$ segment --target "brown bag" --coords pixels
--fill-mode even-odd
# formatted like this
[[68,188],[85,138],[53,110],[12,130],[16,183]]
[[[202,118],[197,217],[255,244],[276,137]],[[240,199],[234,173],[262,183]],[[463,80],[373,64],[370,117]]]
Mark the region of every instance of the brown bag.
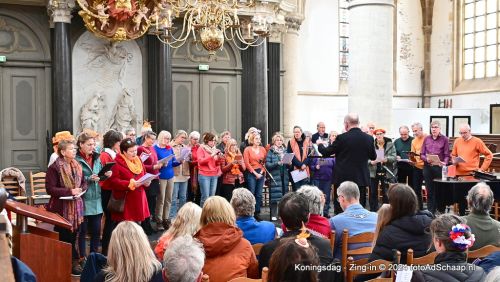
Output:
[[125,193],[125,197],[121,199],[116,199],[111,193],[111,196],[108,202],[107,208],[109,212],[119,213],[123,213],[126,195]]

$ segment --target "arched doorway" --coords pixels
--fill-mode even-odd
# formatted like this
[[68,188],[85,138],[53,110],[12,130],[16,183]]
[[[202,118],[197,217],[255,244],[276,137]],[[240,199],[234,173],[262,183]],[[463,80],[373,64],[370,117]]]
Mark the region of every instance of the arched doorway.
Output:
[[50,120],[50,51],[47,38],[42,38],[49,33],[44,32],[42,28],[28,17],[8,9],[3,9],[0,13],[0,55],[5,55],[8,60],[0,65],[0,121],[0,168],[13,166],[19,168],[24,172],[31,170],[36,171],[45,170],[47,162],[47,148],[46,141]]
[[[180,48],[174,50],[172,55],[173,69],[173,126],[174,132],[179,129],[183,129],[187,131],[197,130],[201,133],[208,131],[218,134],[225,130],[231,131],[234,137],[239,138],[241,130],[241,60],[239,50],[231,44],[225,42],[223,50],[218,51],[215,56],[209,57],[207,51],[189,41]],[[209,65],[209,71],[199,71],[199,65]]]

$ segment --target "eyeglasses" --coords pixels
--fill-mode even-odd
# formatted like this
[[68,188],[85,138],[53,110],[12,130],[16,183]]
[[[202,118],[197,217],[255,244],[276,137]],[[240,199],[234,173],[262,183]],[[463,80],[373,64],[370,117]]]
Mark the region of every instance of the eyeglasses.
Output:
[[369,129],[375,129],[375,127],[369,127]]
[[439,126],[433,126],[430,128],[435,129],[439,128]]
[[384,135],[384,133],[378,133],[374,135],[381,136],[379,135]]
[[467,132],[459,132],[459,134],[467,134],[469,132],[465,131]]

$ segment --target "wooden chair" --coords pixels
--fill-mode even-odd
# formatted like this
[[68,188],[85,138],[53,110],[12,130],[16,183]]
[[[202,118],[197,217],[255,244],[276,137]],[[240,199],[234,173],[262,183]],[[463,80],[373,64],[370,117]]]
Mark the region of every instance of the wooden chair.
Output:
[[13,196],[14,200],[25,203],[27,202],[28,198],[26,195],[26,192],[22,189],[18,183],[16,178],[11,176],[6,176],[0,181],[11,196]]
[[262,243],[256,243],[258,244],[253,244],[252,247],[256,256],[259,256],[261,250],[264,244]]
[[468,260],[473,260],[479,258],[483,258],[489,255],[494,252],[500,251],[500,247],[497,247],[493,245],[487,245],[483,247],[473,251],[469,251],[468,254]]
[[[398,250],[396,252],[394,261],[381,260],[377,260],[367,263],[366,264],[367,259],[364,259],[356,261],[351,257],[348,258],[346,273],[346,281],[350,282],[354,281],[354,276],[361,274],[381,274],[385,271],[390,271],[392,277],[388,278],[382,278],[378,277],[368,281],[394,281],[395,277],[395,272],[391,270],[391,265],[395,264],[399,264],[401,254]],[[350,267],[354,265],[358,267],[352,267]],[[385,267],[380,267],[383,265]],[[353,268],[354,270],[350,269]]]
[[332,254],[334,253],[335,243],[335,241],[336,237],[335,239],[336,234],[335,230],[331,230],[330,241],[330,243]]
[[490,214],[494,219],[498,221],[500,216],[500,202],[495,200],[493,206],[492,205],[492,210]]
[[262,270],[261,279],[255,279],[244,277],[240,277],[233,279],[227,282],[267,282],[268,280],[268,271],[269,271],[268,267],[264,267]]
[[40,172],[33,174],[30,170],[30,177],[31,193],[29,203],[34,206],[39,204],[36,203],[41,200],[42,204],[43,204],[47,203],[51,196],[47,194],[45,182],[46,174],[45,172]]
[[407,254],[407,265],[421,265],[434,264],[434,260],[437,255],[437,252],[433,252],[426,255],[418,258],[414,258],[414,252],[412,249],[408,249]]
[[[363,233],[349,237],[348,229],[344,229],[342,236],[342,265],[344,269],[347,264],[347,257],[355,255],[368,255],[372,253],[373,248],[372,244],[374,236],[374,232],[369,232]],[[348,245],[355,243],[370,243],[370,246],[349,250]]]

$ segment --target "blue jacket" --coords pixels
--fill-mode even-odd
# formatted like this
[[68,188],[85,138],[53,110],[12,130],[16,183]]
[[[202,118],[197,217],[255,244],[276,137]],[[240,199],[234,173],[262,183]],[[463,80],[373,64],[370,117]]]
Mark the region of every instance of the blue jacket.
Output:
[[[352,204],[343,212],[329,219],[332,230],[335,230],[336,234],[335,243],[335,249],[334,258],[341,258],[342,235],[343,229],[348,229],[349,233],[349,236],[351,236],[367,232],[374,232],[377,222],[377,213],[366,210],[359,204]],[[354,244],[347,247],[350,249],[354,249],[366,246],[369,244],[363,244]],[[354,259],[359,259],[364,257],[358,257]]]
[[246,216],[238,217],[236,221],[237,226],[243,231],[243,237],[249,241],[252,245],[259,243],[266,243],[273,240],[276,236],[276,229],[273,223],[266,221],[259,221],[261,222],[256,221],[254,217]]
[[87,183],[87,190],[83,196],[85,206],[84,213],[85,216],[93,215],[97,215],[103,213],[101,198],[101,188],[98,182],[90,180],[90,176],[93,174],[98,174],[102,167],[100,159],[99,154],[94,152],[92,155],[93,161],[93,167],[91,168],[87,162],[83,158],[78,150],[78,152],[76,156],[76,160],[81,164],[84,178]]
[[11,262],[16,282],[35,282],[37,281],[36,276],[30,268],[25,263],[13,256],[11,256]]
[[[327,180],[332,181],[333,170],[334,168],[335,163],[335,159],[333,158],[313,158],[310,165],[310,170],[312,175],[312,179],[315,180]],[[320,164],[320,170],[316,169],[316,165]]]
[[288,176],[288,168],[284,165],[279,165],[278,163],[280,160],[280,156],[271,148],[268,152],[266,158],[266,165],[265,163],[266,168],[271,175],[275,181],[270,180],[269,185],[270,183],[270,202],[273,203],[279,202],[281,200],[283,191],[288,191],[288,185],[289,181]]
[[165,165],[160,169],[160,173],[159,178],[162,180],[166,180],[170,179],[174,177],[174,172],[173,167],[179,166],[181,163],[177,161],[174,154],[173,148],[170,147],[169,149],[165,148],[161,148],[157,145],[154,145],[154,148],[157,154],[158,158],[158,160],[160,160],[171,155],[174,155],[174,157]]

